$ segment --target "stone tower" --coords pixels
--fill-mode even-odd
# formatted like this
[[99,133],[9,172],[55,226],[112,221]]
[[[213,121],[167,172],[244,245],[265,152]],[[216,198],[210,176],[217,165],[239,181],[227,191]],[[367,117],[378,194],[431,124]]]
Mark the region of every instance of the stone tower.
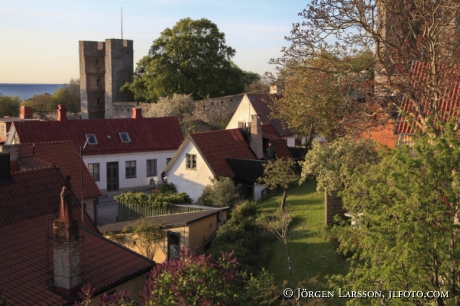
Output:
[[112,103],[117,102],[130,102],[134,100],[132,93],[121,93],[120,88],[126,82],[131,82],[133,74],[133,40],[112,39],[108,39],[104,42],[88,41],[79,41],[80,77],[81,110],[83,119],[108,118],[112,118]]

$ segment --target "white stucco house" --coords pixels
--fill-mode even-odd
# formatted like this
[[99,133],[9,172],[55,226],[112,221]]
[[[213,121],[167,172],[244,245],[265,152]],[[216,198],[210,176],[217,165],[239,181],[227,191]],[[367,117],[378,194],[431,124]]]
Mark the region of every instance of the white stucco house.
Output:
[[271,110],[269,107],[269,102],[273,99],[277,99],[279,96],[275,94],[245,94],[235,112],[227,125],[226,129],[232,129],[245,127],[249,127],[251,120],[251,116],[256,115],[260,117],[262,124],[271,124],[280,136],[285,140],[288,147],[294,147],[300,143],[296,138],[290,129],[284,127],[279,119],[272,118],[271,114]]
[[288,147],[270,124],[261,125],[259,116],[252,116],[252,126],[257,127],[250,130],[237,128],[193,134],[187,136],[168,165],[165,170],[168,182],[175,184],[179,192],[186,192],[196,201],[202,194],[205,186],[211,184],[211,179],[220,176],[226,176],[234,179],[235,183],[241,186],[249,198],[258,199],[262,196],[264,186],[255,182],[263,173],[263,163],[270,159],[277,157],[292,157]]
[[161,173],[184,139],[177,118],[173,117],[159,118],[143,118],[141,108],[133,108],[132,118],[116,119],[99,119],[67,120],[65,106],[59,105],[57,121],[33,121],[15,122],[11,125],[9,136],[5,144],[34,143],[69,140],[79,149],[85,147],[82,151],[83,160],[97,185],[103,194],[114,191],[139,190],[144,190],[151,185],[161,183]]

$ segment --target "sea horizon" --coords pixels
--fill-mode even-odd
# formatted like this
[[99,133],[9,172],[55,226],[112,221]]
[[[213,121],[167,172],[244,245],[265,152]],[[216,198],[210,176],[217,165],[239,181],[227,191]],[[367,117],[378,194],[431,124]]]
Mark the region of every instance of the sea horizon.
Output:
[[0,94],[7,96],[19,96],[21,100],[26,100],[31,98],[36,95],[43,94],[53,94],[57,89],[62,87],[66,85],[65,83],[58,84],[42,83],[0,83]]

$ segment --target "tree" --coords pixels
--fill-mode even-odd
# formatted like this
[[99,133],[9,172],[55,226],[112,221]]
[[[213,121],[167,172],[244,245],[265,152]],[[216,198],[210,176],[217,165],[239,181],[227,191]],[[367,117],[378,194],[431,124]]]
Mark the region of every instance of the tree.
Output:
[[[367,64],[373,61],[373,56],[369,51],[354,57],[349,63],[332,55],[323,54],[317,57],[303,60],[289,60],[280,71],[278,83],[284,88],[282,96],[277,99],[272,99],[270,106],[274,117],[279,118],[290,129],[296,134],[309,140],[306,146],[310,147],[311,141],[317,133],[323,135],[329,140],[346,135],[352,135],[359,132],[373,121],[374,117],[356,116],[366,111],[367,104],[362,102],[364,98],[361,88],[371,81],[373,77],[372,71]],[[344,74],[341,70],[343,65],[351,65],[353,69]]]
[[294,160],[287,158],[282,158],[276,160],[270,161],[264,165],[264,174],[260,179],[259,177],[259,182],[263,183],[266,187],[272,190],[281,187],[283,190],[283,194],[282,199],[280,203],[280,209],[284,211],[284,208],[287,196],[287,190],[291,184],[298,181],[299,177],[295,170],[296,163]]
[[161,97],[156,104],[152,105],[146,113],[146,117],[167,117],[174,116],[178,118],[181,129],[184,135],[191,133],[197,132],[197,119],[193,117],[193,113],[195,108],[194,102],[190,95],[180,94],[173,94],[173,96],[169,98],[167,97]]
[[55,112],[59,104],[65,105],[68,111],[74,113],[78,113],[81,111],[80,102],[80,84],[78,79],[71,79],[68,84],[63,87],[57,89],[53,94],[53,99],[51,105],[50,103],[49,112]]
[[19,110],[21,102],[21,99],[17,96],[5,96],[0,93],[0,118],[7,116],[17,117],[19,114]]
[[23,105],[30,106],[34,112],[43,113],[49,113],[50,111],[50,107],[49,107],[52,103],[53,97],[52,99],[52,95],[48,94],[40,94],[34,96],[28,100],[23,101]]
[[270,76],[265,75],[261,77],[259,74],[256,79],[255,77],[252,82],[245,86],[244,91],[245,93],[258,92],[265,93],[269,92],[272,81],[269,77]]
[[241,196],[240,192],[232,179],[228,177],[220,177],[211,179],[211,184],[206,186],[203,191],[203,193],[198,199],[199,204],[217,207],[223,207],[228,206],[232,208],[239,202],[241,201]]
[[[331,74],[347,75],[357,79],[350,84],[359,84],[366,105],[361,115],[374,116],[380,112],[387,114],[397,111],[408,120],[416,130],[423,133],[430,131],[436,134],[442,133],[437,124],[442,117],[443,104],[448,104],[458,98],[451,91],[459,85],[458,55],[460,50],[459,33],[457,29],[460,12],[460,3],[455,0],[442,0],[436,1],[414,0],[397,1],[393,0],[315,0],[299,14],[305,20],[301,23],[295,24],[291,34],[287,39],[292,45],[283,49],[283,56],[271,62],[286,66],[291,62],[300,63],[290,69],[301,77],[305,70],[318,70],[302,64],[308,60],[320,58],[329,63],[319,70]],[[366,63],[375,70],[375,78],[369,82],[362,82],[354,71],[353,65],[335,65],[336,59],[346,63],[358,55],[371,50],[374,56],[372,61]],[[419,65],[413,70],[414,64]]]
[[288,232],[289,226],[292,220],[291,212],[287,209],[278,209],[273,216],[265,216],[266,226],[271,233],[285,245],[285,247],[287,258],[289,274],[292,274],[292,268],[288,242]]
[[[353,252],[351,268],[346,276],[333,278],[333,283],[337,286],[351,290],[381,290],[387,294],[394,289],[420,292],[435,291],[449,291],[449,298],[426,299],[418,294],[397,300],[416,305],[427,305],[432,301],[439,305],[457,305],[460,301],[460,247],[458,237],[460,229],[459,223],[460,209],[460,142],[450,126],[445,129],[446,133],[438,137],[428,136],[421,137],[412,148],[406,147],[383,154],[381,162],[377,164],[367,164],[357,168],[352,178],[353,184],[342,192],[345,208],[359,221],[360,227],[338,226],[333,229],[339,240],[341,252]],[[360,299],[352,299],[349,304],[354,305],[362,305]],[[389,303],[398,303],[395,299]]]
[[191,252],[181,249],[181,259],[158,264],[153,269],[142,294],[142,305],[254,305],[269,304],[274,300],[275,288],[273,284],[273,277],[266,272],[262,272],[257,278],[248,275],[239,271],[239,264],[232,254],[223,254],[219,259],[215,259],[210,255],[195,255]]
[[148,55],[139,61],[132,83],[124,85],[122,90],[128,90],[133,92],[136,101],[144,101],[155,102],[161,97],[171,97],[173,93],[191,95],[194,100],[205,99],[211,97],[240,93],[244,86],[244,73],[229,60],[235,55],[235,50],[225,44],[225,34],[219,31],[217,25],[204,18],[197,20],[186,18],[178,21],[174,27],[165,29],[159,38],[154,41]]
[[136,246],[140,249],[141,254],[149,258],[153,259],[158,249],[162,249],[165,254],[167,254],[165,243],[165,233],[161,227],[161,226],[154,223],[143,220],[132,225],[127,226],[123,229],[123,233],[131,235],[129,236],[136,241]]
[[308,177],[312,176],[316,177],[318,191],[338,192],[352,185],[351,176],[357,167],[363,164],[377,163],[380,160],[374,143],[367,140],[354,141],[353,139],[345,138],[339,138],[323,145],[316,141],[313,141],[313,148],[307,154],[303,163],[301,164],[302,168],[300,183],[303,183]]

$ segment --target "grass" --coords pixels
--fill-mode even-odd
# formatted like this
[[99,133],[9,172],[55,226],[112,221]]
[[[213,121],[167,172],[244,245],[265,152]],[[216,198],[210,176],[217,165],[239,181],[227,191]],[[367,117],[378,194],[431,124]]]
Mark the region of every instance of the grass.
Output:
[[[312,290],[332,290],[327,284],[325,277],[336,274],[346,274],[349,268],[348,262],[340,258],[326,238],[326,229],[324,221],[324,192],[316,192],[316,181],[310,180],[299,186],[295,186],[288,190],[287,202],[293,218],[288,233],[289,240],[288,244],[291,256],[292,268],[292,275],[289,274],[286,253],[284,245],[281,241],[277,240],[273,243],[273,250],[271,259],[267,268],[274,276],[276,285],[281,288],[289,287],[293,289],[298,288]],[[279,206],[282,194],[275,194],[274,196],[261,201],[259,209],[272,214]],[[345,301],[336,298],[324,300],[329,305],[343,305]],[[313,282],[314,278],[318,282]]]

